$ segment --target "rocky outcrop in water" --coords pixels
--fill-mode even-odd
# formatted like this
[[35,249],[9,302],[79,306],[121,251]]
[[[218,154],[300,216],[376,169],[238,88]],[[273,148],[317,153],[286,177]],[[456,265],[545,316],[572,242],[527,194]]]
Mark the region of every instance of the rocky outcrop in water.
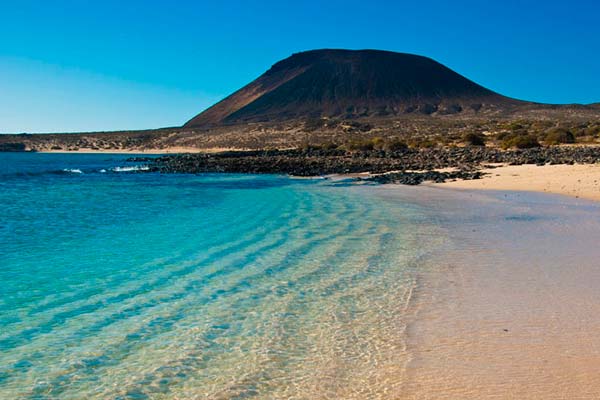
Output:
[[434,171],[412,172],[413,171],[395,172],[377,175],[361,179],[382,184],[394,183],[408,185],[418,185],[424,182],[442,183],[451,180],[467,180],[480,179],[484,174],[480,171],[452,171],[448,172]]

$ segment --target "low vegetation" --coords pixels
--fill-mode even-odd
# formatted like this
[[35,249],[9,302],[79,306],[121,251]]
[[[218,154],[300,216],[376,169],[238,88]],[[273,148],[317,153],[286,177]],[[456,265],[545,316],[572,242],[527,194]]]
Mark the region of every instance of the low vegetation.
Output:
[[311,142],[318,143],[320,135],[336,135],[337,148],[349,151],[368,151],[373,150],[396,151],[406,148],[426,149],[437,147],[471,146],[494,147],[505,149],[522,149],[579,143],[586,144],[600,143],[600,121],[575,121],[543,119],[496,120],[454,121],[439,119],[422,120],[418,122],[398,120],[393,122],[392,126],[373,126],[355,121],[321,119],[320,122],[311,122],[312,126],[322,125],[323,131],[311,131]]
[[170,128],[146,131],[100,132],[96,133],[35,135],[24,134],[0,135],[0,144],[8,150],[18,151],[22,148],[40,151],[57,150],[64,151],[89,150],[135,150],[176,148],[205,149],[227,148],[246,149],[281,149],[298,148],[355,152],[372,150],[386,152],[397,152],[407,148],[416,149],[427,149],[443,147],[483,147],[507,149],[576,144],[600,144],[600,119],[578,119],[563,115],[559,118],[518,119],[512,120],[480,116],[469,119],[456,119],[426,116],[405,118],[390,117],[385,119],[314,118],[281,122],[268,122],[200,129]]
[[486,139],[483,135],[476,133],[468,132],[470,133],[466,133],[463,137],[463,141],[466,145],[475,146],[485,146]]
[[541,146],[537,138],[532,135],[527,134],[525,135],[518,135],[510,137],[505,138],[502,142],[502,147],[506,149],[507,148],[526,149],[539,147]]
[[306,142],[299,147],[303,150],[311,150],[315,151],[320,150],[339,150],[351,152],[355,152],[360,151],[364,152],[369,151],[378,151],[395,152],[400,151],[409,147],[405,142],[395,137],[385,139],[381,137],[374,137],[372,138],[363,138],[355,139],[340,143],[326,142],[319,144],[310,144]]
[[563,128],[558,127],[556,128],[552,128],[545,132],[544,143],[551,145],[566,144],[570,144],[575,143],[576,140],[574,135],[569,129]]

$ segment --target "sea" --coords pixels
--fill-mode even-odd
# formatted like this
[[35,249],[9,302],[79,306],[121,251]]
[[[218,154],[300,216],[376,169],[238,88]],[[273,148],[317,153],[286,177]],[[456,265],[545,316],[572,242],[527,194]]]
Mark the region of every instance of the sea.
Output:
[[143,163],[126,161],[132,155],[82,154],[0,153],[0,399],[358,399],[395,398],[401,391],[412,356],[407,342],[408,328],[416,313],[420,274],[436,266],[428,263],[430,251],[446,246],[446,236],[435,219],[417,202],[395,200],[345,179],[301,179],[280,175],[212,174],[189,175],[149,173]]

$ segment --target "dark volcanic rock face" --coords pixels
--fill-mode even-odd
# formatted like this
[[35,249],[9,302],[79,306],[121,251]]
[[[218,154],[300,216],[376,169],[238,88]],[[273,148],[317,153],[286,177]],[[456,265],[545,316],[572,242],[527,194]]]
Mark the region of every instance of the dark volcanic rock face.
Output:
[[21,143],[0,143],[0,152],[25,152],[26,148],[25,144]]
[[275,121],[303,118],[340,116],[348,118],[357,117],[394,115],[414,112],[428,114],[439,112],[443,114],[453,114],[465,111],[474,112],[490,108],[509,107],[522,102],[504,97],[473,82],[431,59],[415,55],[373,50],[352,51],[348,50],[316,50],[296,54],[277,63],[259,78],[189,121],[185,127],[206,126],[233,123]]

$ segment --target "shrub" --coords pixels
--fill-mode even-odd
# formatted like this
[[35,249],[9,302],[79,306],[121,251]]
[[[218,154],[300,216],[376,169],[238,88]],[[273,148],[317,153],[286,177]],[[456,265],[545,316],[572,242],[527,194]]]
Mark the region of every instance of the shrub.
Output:
[[540,147],[540,144],[535,136],[529,135],[521,135],[519,136],[510,137],[503,141],[502,146],[505,148],[514,148],[523,149]]
[[431,148],[436,146],[437,144],[436,142],[430,139],[414,139],[416,140],[412,140],[409,144],[410,147],[415,148],[423,149],[426,148]]
[[363,123],[356,121],[352,121],[347,124],[350,126],[350,127],[359,131],[364,132],[371,131],[369,130],[373,129],[373,126],[368,123]]
[[354,151],[368,151],[373,150],[374,146],[373,142],[372,140],[364,139],[361,139],[357,140],[353,140],[349,142],[344,146],[347,150]]
[[399,138],[384,139],[380,137],[376,137],[369,139],[358,139],[352,140],[346,143],[340,147],[350,151],[362,151],[381,150],[395,152],[404,149],[408,147],[406,143],[398,139]]
[[339,145],[333,142],[326,142],[320,147],[325,150],[333,150],[338,148],[339,146]]
[[556,144],[575,143],[575,137],[572,132],[566,129],[562,128],[550,128],[545,134],[544,141],[549,144],[556,145]]
[[[576,129],[572,129],[571,131],[575,138],[586,136],[586,129],[584,128],[574,128]],[[575,140],[576,142],[576,139]]]
[[597,126],[588,126],[585,130],[585,135],[594,137],[598,137],[600,134],[600,125],[595,125]]
[[380,150],[384,148],[385,142],[383,138],[379,137],[375,137],[370,140],[370,141],[372,144],[374,149]]
[[393,152],[403,150],[407,148],[408,147],[406,143],[396,138],[393,138],[385,143],[384,146],[384,150]]
[[463,142],[468,145],[473,146],[485,146],[485,139],[486,138],[481,135],[474,133],[468,133],[463,136]]
[[313,131],[317,130],[321,128],[325,125],[326,120],[319,118],[310,118],[305,121],[304,125],[304,129],[307,131]]
[[496,135],[496,139],[502,141],[512,138],[515,136],[512,132],[506,131],[501,131]]
[[520,131],[524,129],[524,127],[522,123],[516,122],[511,122],[513,123],[509,124],[509,129],[513,131]]

